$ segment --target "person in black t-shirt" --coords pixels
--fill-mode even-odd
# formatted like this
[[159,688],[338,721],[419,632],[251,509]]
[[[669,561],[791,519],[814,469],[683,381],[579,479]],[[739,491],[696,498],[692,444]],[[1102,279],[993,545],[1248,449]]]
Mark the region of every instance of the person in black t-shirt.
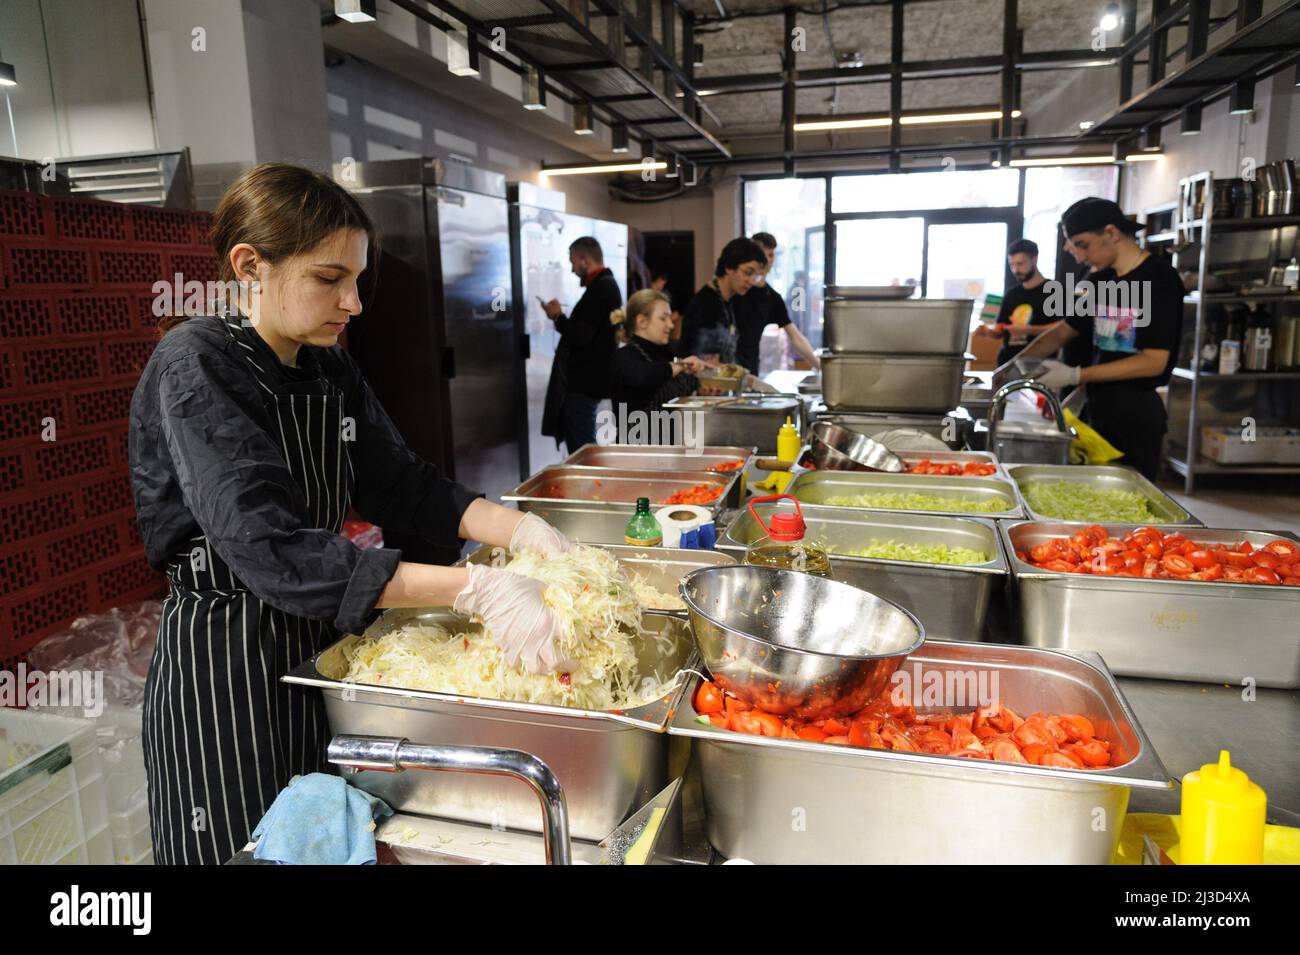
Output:
[[733,309],[736,297],[745,295],[754,285],[767,260],[763,249],[746,237],[732,239],[724,247],[717,261],[714,278],[699,290],[689,303],[683,317],[682,332],[677,349],[678,356],[697,355],[709,362],[732,363],[736,361],[738,329]]
[[[1093,270],[1091,292],[1079,302],[1047,301],[1049,312],[1061,307],[1064,319],[995,372],[994,384],[1022,375],[1019,362],[1055,353],[1062,345],[1081,335],[1090,337],[1095,351],[1092,364],[1078,369],[1045,357],[1033,376],[1049,389],[1071,385],[1087,384],[1086,420],[1124,455],[1124,461],[1152,480],[1156,475],[1167,421],[1165,407],[1155,389],[1169,382],[1181,340],[1183,290],[1180,277],[1167,262],[1141,249],[1133,238],[1142,227],[1126,217],[1116,203],[1102,199],[1087,199],[1068,209],[1063,218],[1064,233]],[[1065,299],[1059,287],[1054,292],[1060,300]]]
[[774,323],[785,332],[794,350],[815,370],[821,366],[811,345],[798,327],[793,325],[784,300],[767,282],[767,277],[775,260],[777,241],[770,233],[760,232],[752,236],[753,241],[763,249],[766,259],[758,280],[751,290],[735,302],[734,309],[738,331],[736,361],[756,376],[759,372],[760,346],[765,327]]
[[1005,295],[993,330],[980,325],[979,334],[1000,334],[1003,344],[997,355],[997,363],[1002,366],[1022,351],[1028,341],[1038,336],[1057,320],[1045,316],[1046,280],[1037,267],[1039,251],[1036,243],[1024,238],[1013,241],[1008,247],[1008,261],[1011,272],[1019,284],[1010,289]]

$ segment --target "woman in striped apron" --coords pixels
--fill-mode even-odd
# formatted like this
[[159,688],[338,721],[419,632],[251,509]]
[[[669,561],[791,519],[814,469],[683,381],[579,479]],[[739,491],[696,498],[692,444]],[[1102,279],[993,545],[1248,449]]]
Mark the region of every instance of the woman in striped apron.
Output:
[[357,550],[340,532],[350,505],[372,522],[447,543],[463,539],[558,554],[572,545],[542,520],[504,508],[446,478],[408,449],[337,336],[361,308],[356,288],[374,235],[361,207],[337,184],[304,168],[265,163],[234,182],[217,209],[211,236],[234,299],[214,315],[170,318],[132,399],[129,455],[138,520],[150,564],[167,574],[169,587],[146,689],[144,743],[154,855],[156,863],[223,863],[241,849],[279,791],[297,774],[323,771],[328,729],[319,692],[281,683],[284,673],[348,632],[361,632],[381,608],[447,605],[481,617],[501,642],[508,662],[540,672],[557,668],[553,623],[538,582],[492,567],[450,568],[406,562],[392,549]]

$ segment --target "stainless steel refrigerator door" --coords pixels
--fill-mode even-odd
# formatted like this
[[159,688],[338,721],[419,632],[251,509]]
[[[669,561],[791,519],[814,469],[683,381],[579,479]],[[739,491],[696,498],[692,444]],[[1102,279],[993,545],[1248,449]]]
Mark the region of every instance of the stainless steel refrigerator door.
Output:
[[513,313],[507,202],[503,199],[442,187],[426,186],[426,197],[442,274],[444,329],[450,407],[447,412],[451,425],[451,469],[456,480],[495,499],[518,483],[521,440],[525,440],[518,414],[519,353]]

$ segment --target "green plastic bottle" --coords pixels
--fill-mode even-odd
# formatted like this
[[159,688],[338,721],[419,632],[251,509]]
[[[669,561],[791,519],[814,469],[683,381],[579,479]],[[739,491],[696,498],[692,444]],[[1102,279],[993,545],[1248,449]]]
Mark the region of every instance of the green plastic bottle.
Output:
[[650,511],[650,502],[648,497],[637,498],[635,513],[626,526],[624,534],[624,544],[636,546],[661,546],[663,537],[662,527]]

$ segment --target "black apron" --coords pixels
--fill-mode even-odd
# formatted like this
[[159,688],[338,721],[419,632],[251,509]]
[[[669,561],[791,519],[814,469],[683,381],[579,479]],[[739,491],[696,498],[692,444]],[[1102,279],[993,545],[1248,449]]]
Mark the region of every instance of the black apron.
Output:
[[1167,422],[1167,413],[1162,400],[1154,388],[1138,388],[1127,386],[1122,381],[1088,386],[1085,420],[1119,451],[1123,452],[1122,463],[1133,467],[1150,480],[1156,481]]
[[[326,770],[324,754],[328,731],[321,694],[316,690],[286,685],[279,680],[288,671],[338,638],[331,622],[290,615],[256,598],[200,535],[166,568],[171,588],[163,604],[158,640],[147,679],[143,718],[143,739],[154,860],[156,864],[222,864],[248,843],[253,829],[292,776]],[[273,358],[236,335],[239,317],[226,317],[227,331],[237,341],[265,394],[272,433],[307,504],[311,526],[340,532],[350,499],[353,473],[343,437],[343,392],[323,379],[283,383],[267,366]]]

